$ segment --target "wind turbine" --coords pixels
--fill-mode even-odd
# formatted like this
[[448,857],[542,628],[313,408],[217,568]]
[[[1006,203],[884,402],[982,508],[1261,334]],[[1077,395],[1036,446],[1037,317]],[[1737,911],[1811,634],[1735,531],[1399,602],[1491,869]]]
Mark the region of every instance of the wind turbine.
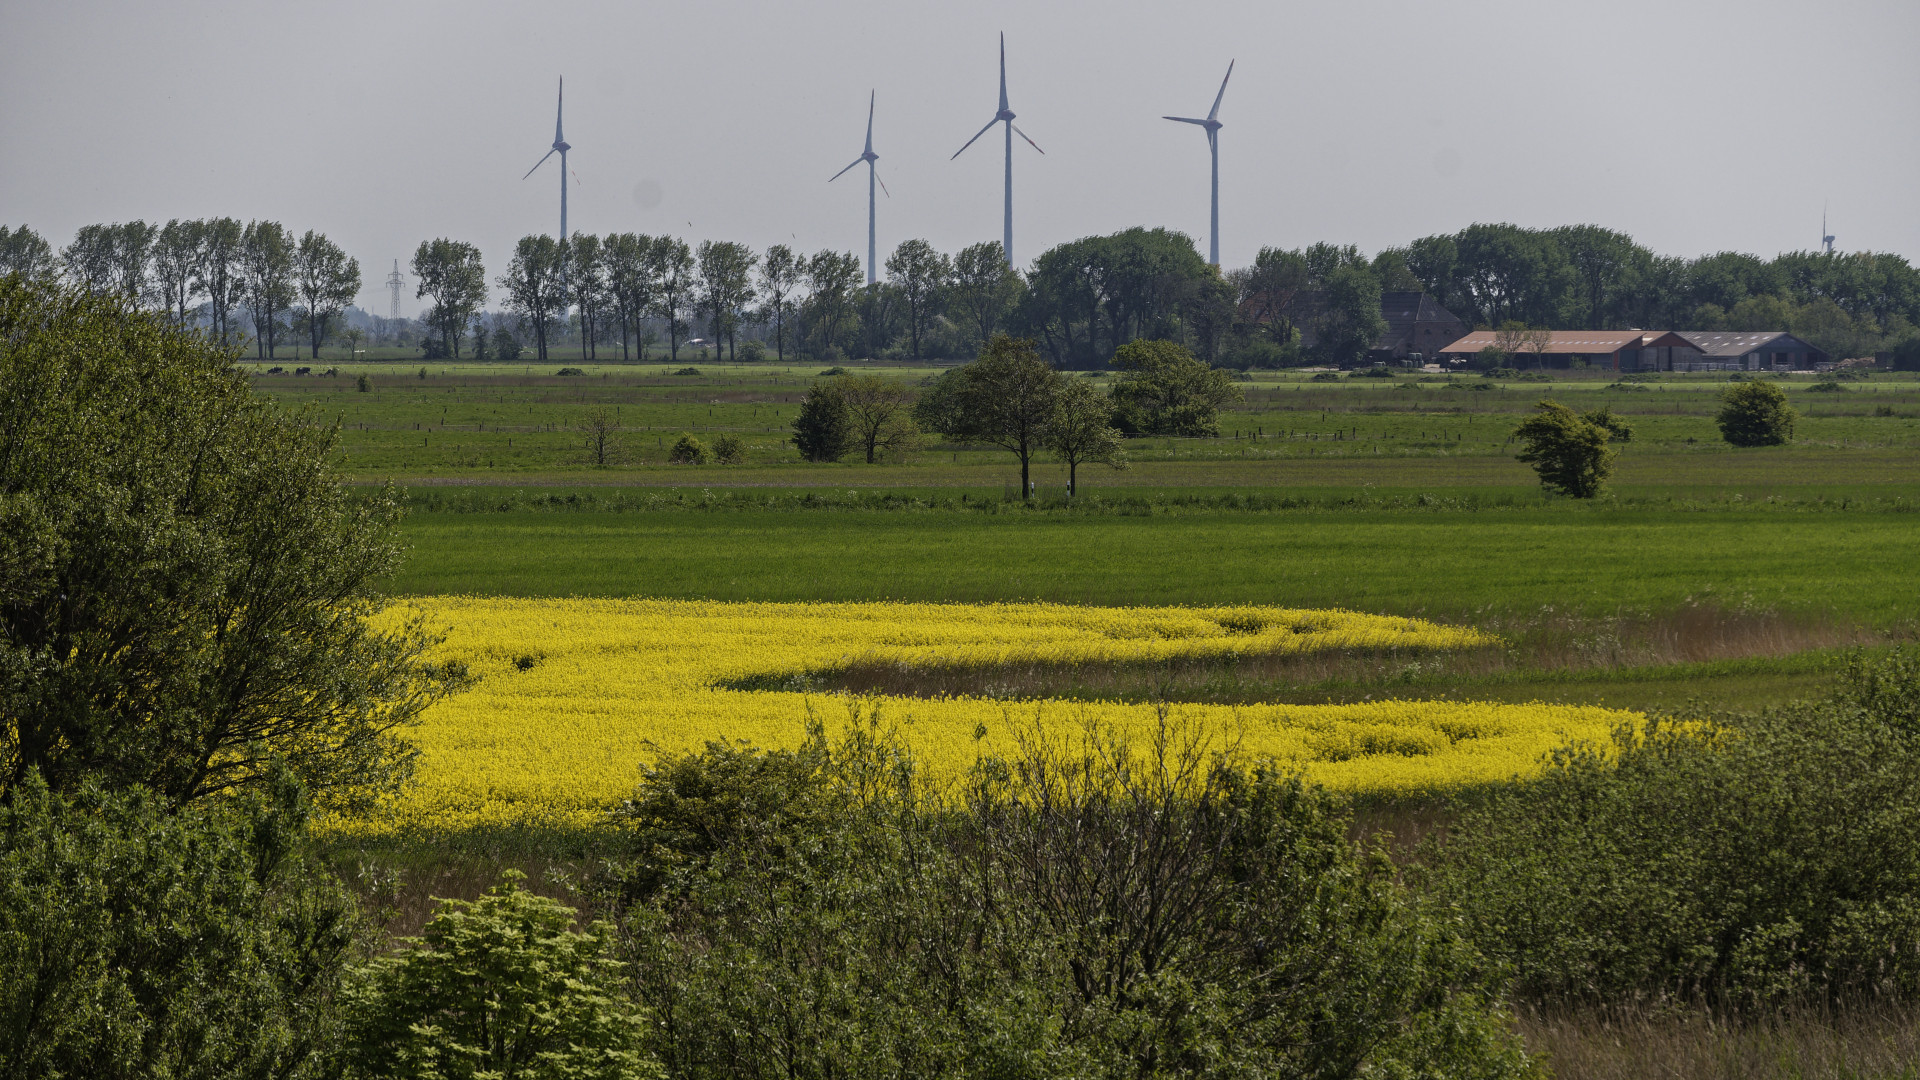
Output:
[[1832,255],[1836,238],[1832,235],[1827,233],[1827,209],[1823,204],[1822,241],[1826,254]]
[[876,283],[875,183],[879,183],[881,190],[885,190],[884,182],[878,182],[874,163],[879,159],[873,148],[872,134],[874,111],[874,94],[870,90],[870,108],[865,147],[862,154],[830,179],[830,183],[864,161],[869,167],[869,238],[867,262],[867,283],[870,287]]
[[566,155],[570,147],[563,137],[562,128],[564,97],[564,77],[561,77],[559,85],[559,100],[556,117],[556,133],[554,141],[550,149],[523,178],[525,180],[556,152],[560,154],[561,194],[560,209],[560,227],[559,240],[564,244],[568,238],[567,225],[567,183],[568,171],[566,161]]
[[1038,152],[1044,153],[1031,138],[1012,123],[1016,114],[1009,108],[1007,95],[1004,32],[1000,36],[1000,85],[999,108],[994,118],[949,159],[955,159],[982,136],[996,123],[1006,123],[1005,148],[1005,185],[1003,253],[1010,266],[1013,262],[1012,250],[1012,137],[1015,132]]
[[1234,63],[1231,59],[1230,64],[1211,110],[1205,119],[1165,116],[1164,119],[1197,125],[1205,129],[1210,149],[1212,165],[1210,233],[1209,238],[1209,263],[1216,267],[1220,266],[1219,243],[1219,169],[1217,132],[1223,125],[1216,119]]

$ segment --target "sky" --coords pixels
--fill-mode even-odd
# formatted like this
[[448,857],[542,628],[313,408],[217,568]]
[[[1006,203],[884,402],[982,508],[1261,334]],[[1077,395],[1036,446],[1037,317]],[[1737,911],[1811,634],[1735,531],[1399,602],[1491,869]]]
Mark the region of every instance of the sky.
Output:
[[[1824,205],[1839,249],[1889,251],[1920,264],[1920,6],[1916,0],[1323,0],[900,3],[847,0],[777,3],[742,0],[242,3],[217,0],[0,0],[0,223],[30,225],[61,247],[86,222],[231,216],[323,231],[362,263],[365,307],[386,312],[385,275],[427,238],[475,242],[497,278],[520,235],[558,230],[558,158],[521,179],[551,144],[557,79],[565,77],[571,228],[865,252],[865,168],[827,180],[861,153],[869,92],[876,94],[880,255],[914,237],[947,251],[1001,235],[1003,148],[996,132],[948,160],[997,109],[997,33],[1006,32],[1010,105],[1043,154],[1015,141],[1014,257],[1021,266],[1056,243],[1142,224],[1179,229],[1207,249],[1208,161],[1204,132],[1161,116],[1205,116],[1230,59],[1236,64],[1220,113],[1222,263],[1245,266],[1261,247],[1350,242],[1369,252],[1483,221],[1542,227],[1588,222],[1624,231],[1663,255],[1815,248]],[[421,308],[408,284],[402,311]]]

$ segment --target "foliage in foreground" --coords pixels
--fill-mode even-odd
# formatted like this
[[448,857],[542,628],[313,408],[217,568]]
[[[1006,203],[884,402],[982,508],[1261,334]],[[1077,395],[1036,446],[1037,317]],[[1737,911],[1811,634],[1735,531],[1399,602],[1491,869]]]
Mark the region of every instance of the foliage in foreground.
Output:
[[395,732],[462,679],[421,659],[431,639],[413,624],[373,630],[365,620],[378,609],[371,584],[398,564],[392,497],[354,498],[338,483],[333,432],[255,398],[225,349],[114,302],[9,278],[0,285],[0,604],[0,798],[37,772],[55,791],[73,791],[89,776],[115,787],[139,784],[179,801],[264,783],[271,762],[283,762],[317,798],[339,803],[392,788],[405,776],[412,754]]
[[304,811],[291,785],[280,775],[271,794],[169,810],[165,800],[139,789],[115,793],[89,782],[70,796],[55,794],[32,773],[0,808],[0,1077],[296,1077],[328,1075],[319,1065],[338,1031],[334,1001],[349,951],[361,929],[352,899],[304,852]]
[[573,930],[574,910],[523,889],[519,872],[509,871],[504,881],[475,902],[445,901],[419,938],[398,954],[381,958],[361,972],[349,995],[349,1077],[482,1080],[508,1076],[536,1080],[644,1080],[661,1074],[641,1048],[645,1019],[626,998],[616,963],[608,957],[609,927],[596,922],[583,933]]
[[1920,994],[1920,657],[1898,653],[1880,661],[1853,660],[1834,698],[1746,715],[1710,716],[1698,711],[1616,735],[1611,744],[1562,751],[1541,779],[1503,790],[1461,820],[1437,855],[1430,886],[1460,914],[1472,942],[1513,969],[1517,991],[1532,998],[1609,1002],[1694,1000],[1737,1006],[1798,999]]
[[719,745],[659,763],[621,814],[632,855],[601,883],[629,953],[634,988],[653,1014],[656,1052],[673,1077],[1117,1076],[1295,1077],[1400,1076],[1513,1077],[1532,1073],[1472,949],[1408,901],[1385,858],[1351,844],[1339,803],[1297,779],[1235,764],[1169,725],[1138,748],[1092,728],[1080,738],[1034,735],[1017,756],[983,760],[951,800],[924,789],[910,758],[870,721],[831,746],[819,728],[800,750],[767,752]]

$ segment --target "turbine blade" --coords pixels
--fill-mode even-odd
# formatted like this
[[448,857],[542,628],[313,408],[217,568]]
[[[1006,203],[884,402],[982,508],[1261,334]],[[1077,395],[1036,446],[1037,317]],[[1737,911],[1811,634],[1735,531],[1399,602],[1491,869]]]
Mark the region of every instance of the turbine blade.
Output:
[[1006,65],[1004,35],[1004,30],[1000,34],[1000,83],[999,106],[1000,111],[1004,112],[1009,110],[1006,82]]
[[1010,125],[1015,133],[1019,134],[1022,139],[1028,142],[1036,151],[1040,152],[1044,155],[1045,152],[1029,137],[1020,129],[1015,125]]
[[876,170],[874,174],[874,178],[878,182],[881,189],[887,196],[890,200],[890,190],[887,189],[883,179],[879,178]]
[[856,159],[829,179],[829,183],[836,179],[864,161],[864,157]]
[[1205,120],[1190,118],[1171,116],[1163,116],[1163,119],[1167,119],[1172,121],[1188,123],[1205,127],[1209,123]]
[[547,154],[540,159],[533,168],[530,169],[527,174],[523,175],[523,180],[531,176],[532,172],[536,171],[551,156],[558,151],[550,149]]
[[872,148],[872,141],[874,110],[875,92],[870,90],[870,104],[869,121],[867,129],[865,148],[867,152],[871,152]]
[[556,116],[556,144],[563,142],[564,77],[560,77],[559,92]]
[[999,122],[997,117],[991,120],[950,158],[950,160],[955,159],[990,129],[994,124]]
[[1216,119],[1225,90],[1233,68],[1234,61],[1230,60],[1230,64],[1208,117],[1209,120]]

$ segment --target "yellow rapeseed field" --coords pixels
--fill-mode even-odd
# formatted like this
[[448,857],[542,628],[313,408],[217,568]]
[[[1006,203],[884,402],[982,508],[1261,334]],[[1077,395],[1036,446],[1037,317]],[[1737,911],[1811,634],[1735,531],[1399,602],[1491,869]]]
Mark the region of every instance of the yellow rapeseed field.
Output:
[[[448,637],[441,652],[466,662],[480,679],[476,688],[436,705],[411,735],[422,751],[418,782],[393,806],[390,824],[453,828],[522,822],[587,823],[631,791],[640,767],[660,750],[689,749],[720,738],[771,748],[799,743],[810,704],[828,724],[848,713],[841,704],[795,691],[728,689],[743,680],[762,687],[855,663],[988,666],[1014,659],[1065,664],[1364,647],[1456,649],[1490,642],[1476,631],[1410,619],[1336,611],[1267,608],[1098,608],[1048,604],[746,603],[647,600],[431,598],[396,607],[388,618],[418,614]],[[1573,738],[1600,738],[1628,715],[1602,708],[1419,701],[1384,701],[1353,705],[1174,706],[1178,718],[1236,740],[1244,754],[1284,762],[1329,787],[1358,792],[1408,792],[1498,781],[1533,769],[1542,753]],[[1141,731],[1156,718],[1151,705],[887,697],[875,703],[931,773],[957,775],[983,753],[1007,752],[1020,725],[1100,723]]]

